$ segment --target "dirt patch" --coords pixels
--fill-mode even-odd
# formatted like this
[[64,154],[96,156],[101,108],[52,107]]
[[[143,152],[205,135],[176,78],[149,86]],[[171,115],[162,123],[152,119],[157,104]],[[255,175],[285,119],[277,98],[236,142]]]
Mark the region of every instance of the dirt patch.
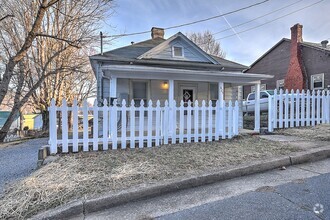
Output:
[[314,127],[300,127],[296,128],[280,129],[276,131],[275,132],[275,133],[280,134],[300,137],[308,140],[325,141],[330,141],[330,124],[322,124]]
[[225,140],[218,142],[169,145],[158,147],[139,149],[116,150],[116,151],[81,153],[63,155],[57,160],[43,167],[35,172],[30,176],[14,184],[10,188],[6,189],[5,193],[0,200],[0,219],[6,218],[23,219],[33,215],[40,211],[55,207],[74,199],[83,197],[85,195],[94,195],[106,192],[113,192],[146,183],[151,184],[158,181],[194,174],[198,174],[207,171],[217,170],[253,161],[291,153],[300,150],[299,148],[290,146],[285,143],[274,142],[262,139],[257,136],[240,136],[230,140]]

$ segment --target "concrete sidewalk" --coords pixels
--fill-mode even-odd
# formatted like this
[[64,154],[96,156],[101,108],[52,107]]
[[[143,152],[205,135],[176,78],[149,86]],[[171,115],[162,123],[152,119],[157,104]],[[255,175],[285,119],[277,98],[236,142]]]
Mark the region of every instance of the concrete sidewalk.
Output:
[[[254,179],[263,179],[267,182],[272,182],[280,184],[284,181],[291,181],[290,177],[295,177],[298,168],[293,166],[285,171],[274,171],[271,175],[275,178],[271,179],[265,177],[247,176],[252,174],[265,172],[270,170],[277,169],[283,166],[297,165],[305,162],[322,160],[330,156],[330,145],[326,142],[322,142],[322,144],[309,150],[292,154],[291,156],[284,156],[264,161],[254,162],[230,169],[222,170],[197,176],[182,177],[152,184],[144,185],[126,190],[116,193],[108,194],[95,198],[86,197],[57,208],[38,215],[31,219],[54,219],[74,217],[83,218],[89,216],[95,216],[96,212],[115,209],[125,204],[130,204],[135,201],[145,199],[154,198],[168,194],[180,192],[180,190],[192,190],[190,193],[197,187],[228,180],[239,177],[243,178],[245,175],[247,179],[244,180],[246,187],[242,187],[242,194],[246,190],[251,190],[257,185],[263,184],[265,182],[253,183]],[[310,171],[306,172],[302,169],[304,175],[318,174]],[[281,177],[280,173],[289,173],[288,177]],[[290,139],[290,141],[286,140],[288,142],[297,143],[298,139]],[[270,135],[265,138],[276,138],[275,135]],[[232,192],[241,192],[233,188]],[[287,138],[279,136],[278,139]],[[307,143],[304,139],[299,141]],[[246,181],[250,182],[250,187]],[[243,184],[236,184],[238,186]],[[309,144],[313,144],[311,141]]]
[[311,163],[291,166],[284,170],[277,169],[266,172],[232,179],[225,181],[212,184],[189,189],[145,200],[128,203],[120,206],[111,208],[103,212],[91,213],[84,216],[86,220],[109,219],[152,219],[160,216],[164,216],[184,210],[232,197],[253,191],[262,192],[270,192],[276,186],[291,182],[295,182],[322,174],[330,173],[330,158],[322,161]]

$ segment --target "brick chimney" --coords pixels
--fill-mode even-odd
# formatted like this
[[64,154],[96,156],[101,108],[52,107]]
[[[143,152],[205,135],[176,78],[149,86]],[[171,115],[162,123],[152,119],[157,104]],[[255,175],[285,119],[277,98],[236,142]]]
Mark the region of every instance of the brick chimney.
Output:
[[298,90],[307,89],[306,86],[305,80],[306,81],[304,73],[304,69],[302,60],[302,56],[301,52],[300,43],[303,42],[302,35],[302,30],[303,26],[299,24],[297,24],[292,27],[291,28],[291,40],[290,57],[290,61],[287,74],[286,73],[285,82],[285,86],[284,84],[285,89],[291,90],[291,89],[295,90],[300,89]]
[[160,38],[164,39],[164,30],[163,28],[153,27],[152,27],[151,31],[151,35],[152,39]]

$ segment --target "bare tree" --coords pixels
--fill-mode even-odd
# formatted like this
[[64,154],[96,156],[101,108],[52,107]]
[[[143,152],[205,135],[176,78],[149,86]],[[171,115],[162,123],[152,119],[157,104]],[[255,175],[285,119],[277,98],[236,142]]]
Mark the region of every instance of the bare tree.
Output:
[[[21,5],[15,1],[18,6],[13,11],[15,21],[6,22],[11,19],[6,19],[3,21],[5,29],[0,32],[0,45],[6,52],[1,54],[2,60],[7,61],[5,71],[3,75],[3,80],[0,84],[0,104],[2,101],[2,91],[5,95],[10,87],[14,91],[14,104],[10,115],[0,132],[0,142],[4,139],[13,121],[15,115],[24,104],[32,97],[33,102],[37,107],[39,103],[43,103],[42,111],[47,111],[47,107],[52,97],[58,97],[63,98],[77,90],[74,86],[79,86],[86,87],[86,83],[83,85],[77,83],[78,78],[81,82],[86,77],[83,72],[88,64],[86,55],[83,51],[90,47],[97,40],[96,33],[99,23],[107,14],[111,6],[110,1],[102,0],[81,0],[41,1],[43,2],[18,0],[24,6],[21,12]],[[26,41],[21,37],[26,35],[32,37],[27,46],[24,46]],[[42,19],[39,19],[40,9],[48,8],[42,14]],[[35,22],[31,22],[39,18],[38,27],[34,30]],[[63,87],[57,84],[65,85],[68,92],[64,93]],[[8,82],[6,89],[3,83]],[[38,11],[35,10],[36,6],[39,7]],[[24,48],[24,52],[21,54],[22,48]],[[73,96],[78,95],[78,93],[70,95]],[[14,68],[18,64],[19,68]],[[44,2],[48,2],[47,6]]]
[[197,32],[199,33],[187,33],[186,36],[203,50],[207,53],[209,54],[223,58],[227,55],[226,54],[221,47],[220,43],[215,40],[211,32],[207,30],[203,33]]

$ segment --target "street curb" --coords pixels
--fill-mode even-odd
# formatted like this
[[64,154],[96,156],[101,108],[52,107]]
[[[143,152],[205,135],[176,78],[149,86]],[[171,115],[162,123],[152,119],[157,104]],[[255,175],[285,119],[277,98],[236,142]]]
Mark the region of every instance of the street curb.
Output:
[[174,179],[152,185],[142,185],[135,187],[116,193],[112,193],[106,194],[97,198],[84,198],[44,212],[34,216],[31,219],[35,220],[40,219],[62,219],[71,217],[82,216],[86,214],[99,211],[137,200],[159,196],[163,194],[213,183],[251,174],[263,172],[284,166],[288,166],[325,159],[330,157],[330,146],[329,146],[316,149],[313,149],[308,152],[298,152],[291,156],[285,156],[265,161],[261,161],[222,171],[206,173],[205,174]]

